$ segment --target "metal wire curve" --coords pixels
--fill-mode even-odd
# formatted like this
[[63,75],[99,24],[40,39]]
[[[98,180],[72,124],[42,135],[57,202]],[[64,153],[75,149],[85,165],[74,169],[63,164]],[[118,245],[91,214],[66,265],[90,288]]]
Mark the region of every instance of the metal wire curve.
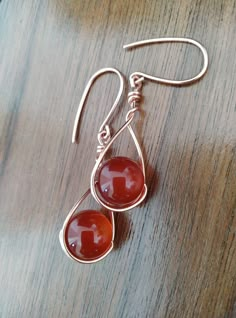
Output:
[[[90,184],[91,193],[96,201],[102,205],[102,206],[111,211],[118,212],[124,212],[129,210],[140,204],[144,199],[146,196],[147,192],[147,188],[145,180],[145,169],[144,160],[141,148],[134,132],[130,124],[131,124],[132,121],[134,117],[135,112],[138,111],[138,107],[134,107],[127,113],[125,122],[112,138],[100,154],[91,173]],[[110,206],[101,200],[97,194],[96,189],[96,183],[95,181],[96,173],[106,153],[114,142],[127,126],[137,149],[138,155],[141,165],[142,170],[144,177],[144,187],[142,192],[135,202],[131,205],[127,207],[121,208],[115,208]]]
[[132,87],[134,84],[134,77],[137,76],[141,79],[138,80],[148,79],[155,82],[168,85],[180,86],[187,85],[191,84],[197,81],[206,73],[208,66],[208,54],[204,46],[197,41],[190,38],[174,37],[167,37],[165,38],[161,38],[151,39],[140,41],[134,42],[123,46],[124,49],[128,49],[135,48],[141,46],[153,44],[168,43],[184,43],[196,46],[198,48],[199,48],[203,56],[203,65],[201,71],[195,76],[189,79],[179,80],[166,79],[164,78],[158,77],[141,72],[138,71],[131,74],[129,79]]
[[114,73],[119,77],[120,83],[119,91],[111,109],[103,122],[99,130],[100,136],[100,140],[102,135],[105,141],[109,136],[110,130],[109,132],[109,127],[107,124],[111,116],[118,104],[121,97],[123,93],[124,87],[124,79],[122,75],[117,69],[113,68],[103,68],[93,74],[86,86],[84,91],[80,102],[79,105],[75,119],[72,136],[72,143],[78,143],[79,129],[79,123],[81,115],[81,113],[83,109],[90,90],[93,84],[97,78],[106,73]]

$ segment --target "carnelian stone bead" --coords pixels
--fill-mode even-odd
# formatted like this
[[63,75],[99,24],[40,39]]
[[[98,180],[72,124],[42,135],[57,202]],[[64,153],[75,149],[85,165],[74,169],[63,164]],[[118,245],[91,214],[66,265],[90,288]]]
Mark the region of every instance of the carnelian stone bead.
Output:
[[108,251],[111,246],[112,238],[112,224],[104,214],[98,211],[92,210],[84,210],[72,217],[67,226],[65,232],[65,239],[66,245],[69,251],[72,255],[80,260],[87,261],[95,260],[103,255]]
[[135,202],[140,195],[143,189],[144,185],[144,176],[140,165],[136,162],[128,158],[124,157],[113,157],[102,164],[98,172],[97,183],[97,187],[98,193],[102,200],[108,203],[113,208],[118,207],[116,208],[127,206],[133,202]]

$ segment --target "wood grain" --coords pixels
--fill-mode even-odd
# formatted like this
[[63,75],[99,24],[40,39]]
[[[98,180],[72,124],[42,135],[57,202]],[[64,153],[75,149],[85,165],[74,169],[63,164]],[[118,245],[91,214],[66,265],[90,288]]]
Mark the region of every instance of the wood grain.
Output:
[[[169,318],[236,318],[236,155],[235,151],[236,133],[236,61],[236,2],[232,0],[165,1],[75,0],[8,1],[0,1],[0,162],[0,318],[28,317],[133,318],[140,317]],[[116,248],[107,258],[98,264],[86,266],[72,262],[62,253],[58,240],[58,233],[69,209],[88,187],[90,173],[95,159],[97,130],[117,93],[118,80],[111,75],[104,77],[96,83],[89,98],[81,127],[80,145],[75,146],[70,143],[74,117],[85,85],[92,74],[100,68],[108,66],[117,67],[127,78],[133,71],[138,70],[162,76],[181,78],[191,76],[200,69],[201,56],[197,50],[183,45],[168,45],[152,46],[126,52],[121,48],[124,43],[160,36],[187,36],[203,42],[209,52],[210,66],[207,74],[198,84],[181,88],[168,87],[147,82],[143,88],[144,100],[141,115],[135,126],[145,154],[149,192],[146,202],[131,212],[117,215]],[[125,132],[115,145],[115,152],[134,157],[136,153],[130,138]],[[113,124],[115,130],[123,123],[128,107],[124,102]],[[92,207],[97,205],[91,200],[87,204]]]

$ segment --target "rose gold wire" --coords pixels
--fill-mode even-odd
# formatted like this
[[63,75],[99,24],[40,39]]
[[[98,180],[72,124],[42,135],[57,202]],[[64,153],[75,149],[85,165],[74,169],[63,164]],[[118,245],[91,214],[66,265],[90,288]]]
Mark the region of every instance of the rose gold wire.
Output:
[[203,77],[207,70],[208,66],[208,54],[205,48],[202,44],[195,40],[190,38],[174,37],[168,37],[164,38],[161,38],[151,39],[140,41],[134,42],[123,46],[124,49],[129,49],[136,48],[140,46],[155,44],[166,43],[184,43],[192,45],[200,49],[201,52],[203,56],[203,64],[202,68],[199,73],[195,76],[189,79],[179,80],[174,80],[162,78],[154,76],[141,72],[135,72],[131,74],[129,79],[130,79],[131,86],[133,87],[134,83],[134,80],[135,76],[139,78],[136,82],[141,81],[144,79],[148,79],[155,82],[167,85],[182,86],[191,84],[197,81],[201,78]]
[[89,188],[84,194],[75,204],[70,211],[67,216],[64,222],[61,230],[59,234],[59,240],[62,248],[66,255],[70,258],[78,262],[86,264],[96,263],[104,258],[110,253],[114,246],[115,230],[115,226],[114,215],[113,211],[109,211],[109,216],[112,226],[112,239],[110,247],[103,255],[98,258],[97,259],[88,261],[82,260],[76,257],[72,254],[70,252],[68,248],[67,247],[65,240],[65,231],[69,221],[70,221],[71,217],[76,213],[76,211],[81,204],[88,196],[91,192]]
[[72,136],[72,143],[78,143],[79,131],[79,124],[81,116],[82,111],[91,88],[93,84],[96,80],[97,78],[106,73],[114,73],[118,76],[120,83],[119,90],[116,98],[108,114],[99,129],[98,135],[98,139],[99,145],[97,149],[98,153],[100,153],[108,142],[110,140],[111,136],[110,128],[108,124],[108,122],[110,119],[115,109],[118,105],[124,89],[124,79],[122,75],[119,71],[114,68],[103,68],[96,72],[90,79],[86,86],[79,105],[74,124]]

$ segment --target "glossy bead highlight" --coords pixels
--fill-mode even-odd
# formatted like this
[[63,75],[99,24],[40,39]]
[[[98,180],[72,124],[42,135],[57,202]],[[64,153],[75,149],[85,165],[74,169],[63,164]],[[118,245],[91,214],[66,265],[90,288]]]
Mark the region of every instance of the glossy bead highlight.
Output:
[[101,198],[104,202],[109,204],[112,208],[117,208],[130,205],[138,199],[141,194],[144,187],[144,176],[140,165],[136,162],[128,158],[124,157],[115,157],[110,159],[103,163],[98,172],[97,183],[97,187],[98,193]]
[[104,214],[98,211],[92,210],[84,210],[73,216],[67,225],[65,232],[65,240],[67,248],[72,255],[76,258],[80,260],[86,261],[90,261],[95,260],[101,257],[108,251],[111,246],[112,242],[112,224]]

